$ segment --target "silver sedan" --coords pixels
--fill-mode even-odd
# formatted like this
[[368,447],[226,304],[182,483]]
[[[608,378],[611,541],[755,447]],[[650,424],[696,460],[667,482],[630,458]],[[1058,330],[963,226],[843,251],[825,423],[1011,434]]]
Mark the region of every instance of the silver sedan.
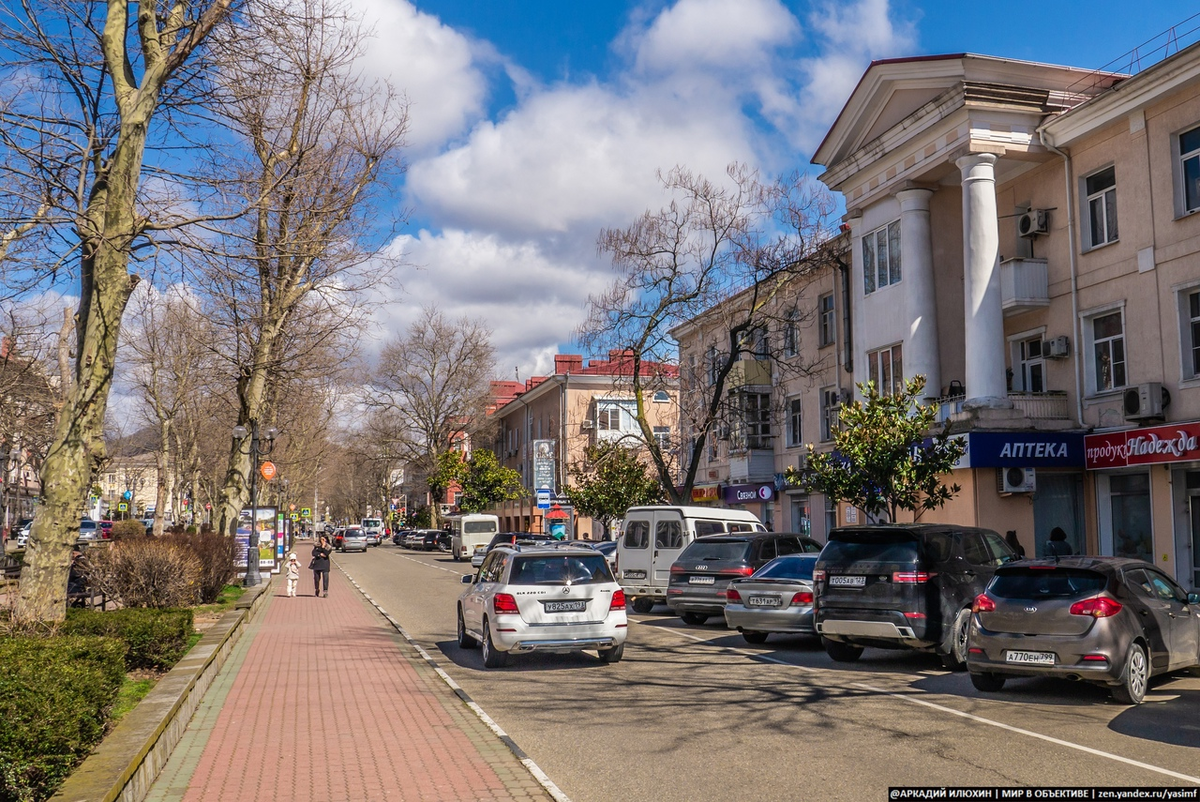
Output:
[[813,595],[812,572],[818,554],[802,554],[778,557],[765,564],[750,577],[731,582],[726,592],[725,618],[728,626],[737,629],[748,643],[759,644],[765,642],[769,633],[815,635],[813,620]]

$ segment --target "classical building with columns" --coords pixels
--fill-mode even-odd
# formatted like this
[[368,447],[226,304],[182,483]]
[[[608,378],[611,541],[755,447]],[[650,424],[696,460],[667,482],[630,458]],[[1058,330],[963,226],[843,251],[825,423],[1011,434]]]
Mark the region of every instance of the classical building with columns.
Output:
[[[964,489],[950,505],[922,518],[1014,530],[1029,554],[1041,554],[1051,530],[1060,526],[1077,552],[1137,556],[1151,560],[1192,589],[1200,585],[1200,214],[1200,45],[1193,45],[1131,73],[1098,72],[970,54],[879,60],[868,68],[814,156],[824,183],[843,197],[851,240],[853,379],[888,388],[917,373],[927,377],[927,395],[968,442],[968,453],[953,478]],[[856,519],[856,511],[841,509],[839,522]]]

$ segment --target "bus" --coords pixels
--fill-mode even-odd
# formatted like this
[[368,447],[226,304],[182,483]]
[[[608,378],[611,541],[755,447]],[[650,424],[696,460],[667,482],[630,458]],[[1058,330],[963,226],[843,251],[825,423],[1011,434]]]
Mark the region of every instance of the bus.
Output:
[[451,534],[451,550],[454,561],[459,561],[463,559],[470,560],[476,546],[487,545],[495,535],[499,533],[499,516],[488,514],[460,514],[446,517],[446,526]]

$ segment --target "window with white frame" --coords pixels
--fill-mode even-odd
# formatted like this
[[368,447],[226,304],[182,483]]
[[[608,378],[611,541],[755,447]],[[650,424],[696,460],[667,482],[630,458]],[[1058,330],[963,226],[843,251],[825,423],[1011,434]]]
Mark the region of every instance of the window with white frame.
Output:
[[899,282],[901,277],[901,234],[900,221],[897,220],[864,235],[862,242],[864,293],[869,294],[876,290]]
[[655,426],[653,429],[653,436],[658,446],[661,451],[667,451],[670,447],[670,438],[671,428],[668,426]]
[[1090,316],[1085,322],[1085,332],[1088,337],[1092,356],[1089,367],[1089,378],[1092,391],[1096,393],[1111,391],[1126,386],[1126,362],[1123,320],[1123,309],[1118,309]]
[[836,387],[825,387],[820,390],[821,405],[820,428],[820,438],[823,443],[833,440],[833,434],[839,429],[840,401],[840,393]]
[[740,415],[735,419],[734,435],[737,446],[752,449],[770,448],[773,435],[771,425],[771,398],[770,393],[741,392],[738,399]]
[[834,297],[831,292],[820,296],[818,301],[819,325],[819,346],[823,347],[834,344],[836,337],[836,323]]
[[795,447],[803,445],[802,426],[802,398],[793,398],[788,400],[788,414],[787,443],[789,447]]
[[625,434],[637,433],[638,429],[636,422],[635,404],[631,401],[620,401],[609,399],[599,399],[596,403],[596,427],[602,439],[615,439]]
[[890,395],[900,393],[903,389],[902,344],[896,344],[891,346],[868,353],[868,380],[873,382],[878,392],[882,395]]
[[1093,248],[1118,240],[1117,205],[1115,187],[1115,167],[1110,167],[1084,178],[1087,208],[1088,241]]
[[1193,287],[1180,292],[1181,332],[1181,341],[1183,360],[1183,378],[1200,378],[1200,287]]
[[784,320],[783,327],[782,348],[784,356],[789,357],[793,357],[797,355],[799,351],[799,333],[798,329],[799,315],[798,310],[792,308],[786,315]]
[[1200,126],[1178,135],[1178,172],[1181,183],[1181,191],[1182,212],[1186,214],[1200,210]]
[[1040,393],[1045,391],[1045,345],[1042,335],[1034,337],[1023,339],[1017,343],[1018,369],[1016,373],[1019,379],[1019,390],[1031,393]]
[[671,401],[670,394],[664,390],[655,392],[652,399],[654,403],[667,403]]

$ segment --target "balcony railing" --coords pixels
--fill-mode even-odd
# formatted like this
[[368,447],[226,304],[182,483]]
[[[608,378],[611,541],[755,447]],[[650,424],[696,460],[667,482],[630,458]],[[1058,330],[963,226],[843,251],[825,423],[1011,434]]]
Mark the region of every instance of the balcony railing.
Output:
[[[1070,420],[1070,412],[1067,393],[1061,391],[1050,391],[1041,393],[1025,392],[1011,392],[1007,394],[1015,409],[1019,411],[1027,418],[1035,420]],[[936,398],[939,407],[938,422],[944,422],[953,415],[961,412],[963,403],[967,400],[966,394]]]
[[1000,274],[1002,305],[1004,316],[1010,316],[1049,306],[1048,283],[1048,267],[1046,259],[1015,258],[1000,263]]

